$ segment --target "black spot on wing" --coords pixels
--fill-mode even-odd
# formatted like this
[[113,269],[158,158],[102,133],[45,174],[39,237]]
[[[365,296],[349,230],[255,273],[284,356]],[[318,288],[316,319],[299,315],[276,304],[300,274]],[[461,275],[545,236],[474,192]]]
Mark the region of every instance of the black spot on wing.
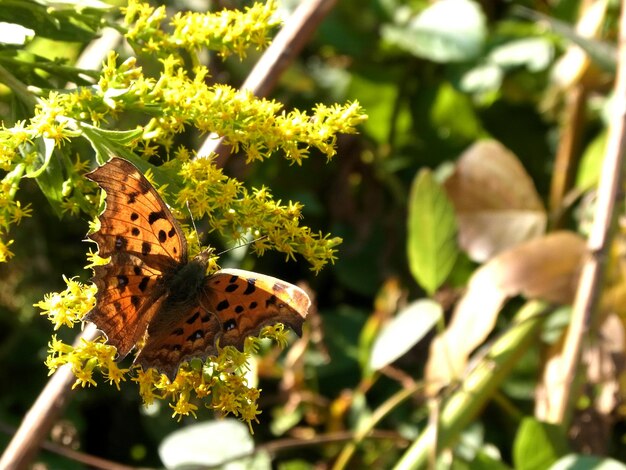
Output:
[[237,284],[229,284],[225,289],[226,292],[231,293],[235,291],[239,288],[239,285]]
[[148,276],[144,276],[137,287],[143,292],[145,292],[145,291],[148,286],[150,279]]
[[200,329],[198,329],[190,335],[187,339],[187,341],[192,341],[192,342],[202,338],[203,336],[203,331]]
[[197,320],[200,315],[200,313],[199,312],[195,312],[191,317],[186,320],[186,323],[191,325],[192,324]]
[[228,308],[229,308],[229,304],[228,300],[224,299],[218,303],[216,307],[217,311],[222,311]]
[[266,308],[272,305],[276,305],[277,303],[277,299],[275,295],[270,296],[266,301]]
[[162,219],[166,219],[165,211],[161,210],[159,211],[151,212],[148,217],[148,221],[150,225],[154,224],[157,220]]
[[256,291],[255,282],[256,284],[256,279],[248,279],[246,288],[243,293],[243,295],[249,295],[255,292]]
[[237,326],[237,324],[235,320],[234,319],[230,319],[225,322],[224,321],[223,327],[224,331],[229,331],[236,328]]

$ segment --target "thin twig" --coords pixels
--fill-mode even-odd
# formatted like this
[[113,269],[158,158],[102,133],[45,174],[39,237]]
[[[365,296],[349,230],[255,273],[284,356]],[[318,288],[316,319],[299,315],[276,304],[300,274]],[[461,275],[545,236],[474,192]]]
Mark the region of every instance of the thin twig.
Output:
[[598,191],[598,196],[593,224],[587,244],[589,252],[580,277],[571,320],[564,346],[562,368],[563,374],[559,389],[555,390],[558,395],[557,405],[549,417],[551,422],[562,423],[566,421],[566,416],[571,404],[575,374],[580,360],[582,342],[588,330],[592,313],[596,304],[602,282],[604,265],[611,242],[615,217],[615,208],[622,181],[623,156],[626,146],[626,0],[622,0],[621,7],[617,70],[612,117],[610,121],[608,141]]
[[[317,28],[320,23],[334,6],[337,0],[304,0],[286,21],[284,26],[261,57],[242,85],[242,89],[246,89],[259,97],[267,96],[274,87],[278,80],[285,70],[295,59]],[[223,140],[210,135],[204,142],[198,152],[198,157],[206,157],[212,154],[217,154],[216,165],[221,168],[230,153],[230,147],[223,145]]]
[[342,470],[347,467],[349,462],[357,448],[358,445],[367,437],[369,433],[374,431],[374,427],[386,416],[392,411],[396,409],[400,404],[412,396],[417,392],[424,388],[422,383],[415,383],[409,388],[404,388],[397,392],[389,398],[380,406],[372,414],[357,430],[354,434],[353,440],[344,447],[332,466],[333,470]]
[[[27,468],[36,454],[41,444],[46,438],[47,434],[66,405],[75,378],[70,365],[66,364],[58,369],[48,382],[22,421],[18,429],[0,459],[0,469],[7,470],[18,470]],[[81,340],[90,341],[94,340],[99,334],[94,324],[88,324],[83,331],[77,338],[74,344],[77,345]]]
[[575,168],[580,158],[578,158],[583,127],[585,123],[585,105],[587,98],[586,88],[582,83],[573,87],[568,93],[564,111],[565,117],[560,138],[553,171],[550,192],[550,207],[551,229],[561,228],[563,221],[563,216],[566,206],[564,200],[571,188],[574,177]]
[[[85,465],[91,468],[95,468],[105,470],[135,470],[136,467],[129,466],[116,462],[82,452],[61,444],[47,440],[43,440],[40,445],[41,449],[45,450],[65,458]],[[0,432],[10,435],[15,435],[15,429],[0,422]],[[150,470],[146,467],[142,467],[142,470]]]
[[408,440],[401,436],[398,432],[394,431],[379,430],[371,429],[358,437],[359,432],[345,431],[332,432],[314,436],[308,439],[290,438],[277,439],[257,446],[249,452],[243,453],[226,459],[215,465],[204,466],[200,465],[193,468],[200,470],[220,469],[233,462],[252,457],[261,452],[267,452],[270,456],[275,457],[281,452],[291,450],[304,448],[317,447],[327,444],[337,444],[343,442],[359,439],[359,443],[363,440],[390,440],[398,447],[405,447],[409,444]]

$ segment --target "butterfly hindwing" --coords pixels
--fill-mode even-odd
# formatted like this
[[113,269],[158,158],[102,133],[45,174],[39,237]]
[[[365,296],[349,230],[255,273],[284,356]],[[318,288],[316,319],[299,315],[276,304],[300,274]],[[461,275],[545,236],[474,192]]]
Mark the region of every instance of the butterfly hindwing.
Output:
[[258,335],[263,327],[271,324],[282,323],[301,335],[303,322],[310,306],[310,299],[302,289],[279,279],[253,272],[235,269],[224,269],[207,278],[207,301],[218,318],[221,326],[219,341],[221,347],[230,345],[242,350],[246,337]]
[[220,325],[217,317],[199,305],[182,306],[174,311],[169,310],[167,316],[157,316],[149,326],[145,344],[137,356],[135,361],[145,369],[152,367],[167,375],[171,381],[175,378],[179,365],[195,357],[202,359],[217,354],[216,339],[220,332]]

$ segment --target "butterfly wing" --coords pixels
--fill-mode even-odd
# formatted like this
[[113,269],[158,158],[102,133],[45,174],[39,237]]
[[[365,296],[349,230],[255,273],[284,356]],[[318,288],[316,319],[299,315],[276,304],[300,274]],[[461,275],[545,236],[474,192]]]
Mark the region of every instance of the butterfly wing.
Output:
[[311,302],[308,296],[303,290],[296,286],[276,278],[253,272],[235,269],[224,269],[207,278],[207,302],[211,310],[218,318],[220,325],[219,345],[223,347],[229,345],[241,350],[247,336],[257,336],[264,326],[281,323],[293,329],[298,335],[302,335],[302,325],[310,307]]
[[100,229],[88,237],[97,242],[100,257],[111,257],[107,265],[95,267],[93,281],[97,286],[96,305],[84,319],[94,323],[106,334],[109,343],[117,347],[120,358],[124,358],[145,332],[147,325],[164,301],[166,290],[165,281],[168,275],[187,260],[187,249],[182,230],[157,192],[137,168],[128,161],[113,157],[109,162],[86,175],[106,191],[106,208],[100,216]]
[[206,308],[198,304],[190,306],[181,305],[178,309],[168,305],[166,316],[161,314],[154,317],[148,328],[148,333],[145,344],[135,359],[135,363],[141,365],[143,369],[153,368],[167,375],[172,382],[181,363],[196,357],[204,360],[208,356],[217,354],[215,340],[220,332],[220,324],[216,316]]
[[169,305],[163,311],[168,310],[166,315],[160,314],[155,316],[148,328],[148,336],[144,347],[135,359],[144,369],[152,367],[168,375],[173,380],[180,364],[192,358],[197,357],[204,359],[208,356],[217,354],[216,342],[222,347],[229,345],[242,350],[247,336],[257,336],[264,326],[281,322],[301,335],[302,325],[310,307],[310,299],[302,289],[278,279],[252,272],[233,269],[224,269],[206,279],[205,288],[193,306],[189,307],[180,306],[180,311],[171,311]]

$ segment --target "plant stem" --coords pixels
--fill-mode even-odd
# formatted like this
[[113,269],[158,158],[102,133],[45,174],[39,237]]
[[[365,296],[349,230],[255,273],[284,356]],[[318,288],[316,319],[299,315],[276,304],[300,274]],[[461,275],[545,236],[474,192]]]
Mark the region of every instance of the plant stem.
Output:
[[[66,405],[75,377],[69,363],[58,369],[50,379],[39,395],[37,399],[25,416],[18,429],[0,458],[0,468],[4,470],[19,470],[29,468],[32,461],[38,450],[41,443],[46,439],[46,435]],[[81,340],[92,341],[100,334],[91,322],[77,338],[74,344],[78,344]]]
[[545,316],[540,314],[545,308],[545,304],[533,300],[521,308],[515,316],[513,326],[493,344],[486,355],[462,382],[458,391],[441,405],[437,422],[429,423],[418,438],[396,464],[394,470],[406,470],[424,467],[432,451],[447,447],[454,443],[462,430],[479,412],[517,363],[519,359],[536,339]]
[[615,219],[615,211],[616,201],[619,196],[623,174],[623,161],[626,144],[626,0],[622,0],[621,8],[617,70],[612,117],[610,122],[607,147],[598,189],[598,195],[593,223],[587,244],[589,254],[583,266],[573,307],[572,317],[564,343],[562,377],[559,387],[551,393],[558,393],[555,408],[547,418],[551,423],[563,423],[567,421],[567,414],[571,407],[575,376],[581,355],[582,342],[588,330],[592,313],[595,307],[602,281],[604,265],[611,242]]
[[343,470],[347,465],[352,456],[356,450],[358,445],[366,438],[376,425],[389,413],[394,410],[397,406],[423,388],[423,383],[418,383],[409,388],[403,388],[388,399],[379,407],[374,412],[370,418],[361,426],[356,430],[353,441],[349,443],[344,447],[333,465],[333,470]]

